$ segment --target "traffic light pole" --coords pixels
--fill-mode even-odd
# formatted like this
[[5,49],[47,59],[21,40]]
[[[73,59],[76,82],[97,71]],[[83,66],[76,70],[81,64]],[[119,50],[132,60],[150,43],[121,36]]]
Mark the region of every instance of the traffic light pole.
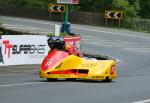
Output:
[[67,31],[67,27],[68,17],[68,6],[70,5],[66,4],[65,6],[66,6],[65,19],[65,26],[64,31],[66,32]]

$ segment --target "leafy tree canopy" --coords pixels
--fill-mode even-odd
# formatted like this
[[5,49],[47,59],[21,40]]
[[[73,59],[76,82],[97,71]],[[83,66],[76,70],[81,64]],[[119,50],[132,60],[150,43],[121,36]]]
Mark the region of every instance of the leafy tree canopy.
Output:
[[[75,10],[91,12],[104,12],[106,10],[118,10],[116,9],[122,10],[126,17],[136,17],[140,16],[142,18],[146,18],[150,19],[150,0],[79,0],[79,4],[77,5],[70,5],[70,10]],[[11,4],[19,6],[30,7],[36,7],[40,8],[47,9],[48,3],[56,3],[57,0],[0,0],[0,5],[7,4]]]

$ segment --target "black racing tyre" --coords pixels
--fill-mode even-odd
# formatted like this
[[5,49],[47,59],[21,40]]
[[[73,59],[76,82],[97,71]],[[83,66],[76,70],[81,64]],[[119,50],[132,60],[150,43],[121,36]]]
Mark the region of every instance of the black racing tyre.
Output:
[[47,81],[56,81],[58,79],[56,78],[47,78]]
[[112,78],[111,80],[108,76],[102,81],[105,82],[112,82]]
[[75,81],[77,79],[73,78],[66,78],[67,81]]

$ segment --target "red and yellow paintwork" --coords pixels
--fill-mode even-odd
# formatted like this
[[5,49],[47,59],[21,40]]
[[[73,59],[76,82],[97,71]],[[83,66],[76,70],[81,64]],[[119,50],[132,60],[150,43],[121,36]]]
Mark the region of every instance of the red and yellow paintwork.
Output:
[[113,60],[87,60],[74,55],[70,55],[66,52],[62,51],[59,51],[55,49],[56,50],[51,51],[45,58],[42,63],[39,75],[40,75],[41,78],[46,78],[50,79],[63,78],[87,79],[96,80],[104,80],[108,79],[111,80],[115,79],[117,74],[116,71],[116,62]]

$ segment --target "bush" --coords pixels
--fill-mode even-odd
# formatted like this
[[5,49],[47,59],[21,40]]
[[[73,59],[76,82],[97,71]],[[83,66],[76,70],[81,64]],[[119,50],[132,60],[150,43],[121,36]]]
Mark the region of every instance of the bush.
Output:
[[4,34],[3,33],[2,28],[2,24],[0,19],[0,35]]
[[113,0],[112,5],[113,9],[119,11],[117,10],[122,11],[123,15],[123,19],[121,25],[121,27],[125,28],[130,29],[136,30],[137,26],[137,24],[136,26],[137,20],[134,18],[139,18],[138,15],[140,8],[140,4],[139,0],[136,0],[131,6],[127,0]]
[[119,10],[123,12],[124,19],[131,18],[139,17],[137,16],[137,12],[138,13],[140,9],[140,5],[139,0],[135,0],[137,1],[132,5],[130,5],[128,1],[124,0],[113,0],[112,6],[114,10]]

